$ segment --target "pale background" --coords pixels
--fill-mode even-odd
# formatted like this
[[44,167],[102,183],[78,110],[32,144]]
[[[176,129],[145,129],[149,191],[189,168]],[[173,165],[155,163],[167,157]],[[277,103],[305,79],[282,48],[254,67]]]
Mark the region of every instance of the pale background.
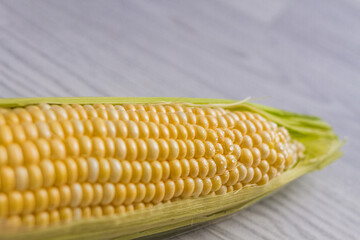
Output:
[[354,239],[360,235],[360,182],[359,172],[360,124],[360,1],[352,0],[250,0],[244,1],[228,0],[96,1],[9,1],[0,1],[0,97],[69,96],[147,96],[200,97],[242,99],[248,96],[262,98],[261,103],[288,110],[320,116],[332,124],[341,138],[348,138],[344,157],[322,171],[309,174],[288,185],[274,195],[222,221],[197,231],[180,236],[175,239]]

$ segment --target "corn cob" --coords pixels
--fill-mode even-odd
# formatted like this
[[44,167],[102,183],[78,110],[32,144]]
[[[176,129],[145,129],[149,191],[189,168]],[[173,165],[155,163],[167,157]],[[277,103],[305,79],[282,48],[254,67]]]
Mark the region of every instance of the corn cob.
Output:
[[169,103],[127,104],[53,104],[39,103],[16,108],[0,108],[0,217],[5,228],[43,226],[72,222],[82,219],[121,215],[142,209],[164,204],[170,205],[184,200],[221,195],[232,192],[241,192],[243,188],[265,185],[304,158],[305,145],[291,137],[287,129],[257,113],[247,110],[234,110],[213,106],[193,106],[189,104]]

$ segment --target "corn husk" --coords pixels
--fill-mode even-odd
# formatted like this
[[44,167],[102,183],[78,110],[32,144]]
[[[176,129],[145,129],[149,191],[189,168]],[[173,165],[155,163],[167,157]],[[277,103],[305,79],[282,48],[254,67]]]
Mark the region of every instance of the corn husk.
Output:
[[231,110],[241,110],[255,112],[276,123],[287,128],[292,138],[300,142],[306,147],[305,156],[289,169],[263,186],[252,185],[240,190],[216,196],[207,196],[168,203],[137,211],[126,213],[122,215],[80,220],[67,224],[30,230],[22,229],[15,229],[0,233],[0,239],[86,239],[90,240],[101,239],[130,239],[158,235],[165,232],[173,234],[174,230],[184,229],[207,222],[238,211],[250,205],[268,195],[297,178],[309,172],[323,168],[342,155],[340,149],[343,143],[336,135],[328,124],[316,117],[292,113],[244,101],[240,101],[217,99],[185,98],[152,98],[85,97],[81,98],[32,98],[0,99],[0,107],[12,108],[41,103],[58,104],[82,104],[105,103],[117,104],[128,103],[163,103],[176,102],[191,105],[205,105],[213,107],[221,107]]

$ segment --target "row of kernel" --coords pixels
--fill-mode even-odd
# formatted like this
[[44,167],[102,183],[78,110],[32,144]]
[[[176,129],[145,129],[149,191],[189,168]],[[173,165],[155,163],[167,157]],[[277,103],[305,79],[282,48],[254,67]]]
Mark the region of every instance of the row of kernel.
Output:
[[21,226],[26,227],[44,227],[50,225],[55,225],[61,223],[67,223],[74,220],[87,219],[93,217],[109,216],[117,214],[121,214],[154,206],[154,204],[150,203],[146,204],[142,203],[135,203],[135,204],[124,206],[125,205],[115,206],[110,205],[104,206],[98,206],[90,207],[76,208],[64,207],[56,210],[44,211],[32,214],[15,215],[8,218],[4,219],[4,223],[3,227],[12,228]]
[[165,161],[154,161],[150,162],[146,161],[122,161],[112,158],[109,159],[105,158],[67,158],[55,161],[45,160],[41,161],[40,164],[32,164],[25,166],[18,166],[14,168],[5,166],[0,169],[0,173],[1,191],[8,192],[15,189],[21,191],[38,189],[39,187],[60,186],[77,182],[88,182],[93,183],[97,182],[104,183],[109,181],[114,183],[121,182],[125,183],[132,182],[157,182],[161,180],[183,178],[188,176],[193,177],[211,177],[217,174],[222,175],[226,170],[231,171],[239,164],[235,155],[225,155],[218,154],[211,158],[207,159],[203,158],[193,159],[188,159]]
[[[140,202],[148,203],[151,202],[155,204],[178,197],[185,198],[196,197],[218,191],[223,184],[221,177],[215,175],[214,177],[202,179],[198,178],[185,178],[183,179],[162,181],[157,183],[140,183],[116,184],[108,183],[104,184],[76,183],[69,185],[58,187],[44,188],[33,191],[20,192],[18,191],[13,191],[7,194],[0,193],[0,217],[31,213],[55,209],[68,206],[73,207],[80,207],[104,205],[110,205],[118,206],[123,204],[127,205]],[[236,170],[230,172],[231,186],[237,183],[238,175]],[[229,187],[230,182],[227,180]]]

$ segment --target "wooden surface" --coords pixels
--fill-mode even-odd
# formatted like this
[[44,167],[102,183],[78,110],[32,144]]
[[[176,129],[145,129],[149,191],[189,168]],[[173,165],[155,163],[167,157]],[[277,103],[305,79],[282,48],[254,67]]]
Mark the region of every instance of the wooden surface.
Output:
[[322,171],[311,173],[297,180],[270,197],[234,215],[208,227],[174,238],[179,240],[190,239],[356,239],[360,233],[360,179],[359,175],[360,165],[358,152],[360,145],[360,2],[355,0],[275,0],[271,1],[263,0],[241,1],[232,0],[112,1],[25,1],[9,1],[0,1],[0,97],[67,96],[157,96],[202,97],[240,99],[250,96],[258,102],[287,110],[321,116],[333,125],[339,136],[348,138],[344,157]]

